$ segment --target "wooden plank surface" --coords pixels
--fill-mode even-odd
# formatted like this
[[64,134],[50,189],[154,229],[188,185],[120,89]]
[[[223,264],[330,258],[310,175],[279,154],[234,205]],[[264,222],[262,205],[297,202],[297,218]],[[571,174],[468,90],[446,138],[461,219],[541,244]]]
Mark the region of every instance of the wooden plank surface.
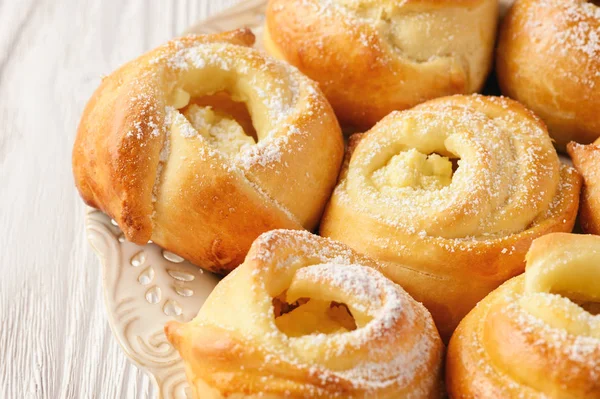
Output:
[[234,4],[237,0],[38,0],[0,0],[0,399],[39,398],[154,398],[150,381],[134,367],[128,364],[110,332],[103,307],[99,264],[84,236],[84,208],[74,188],[71,172],[71,147],[81,111],[102,76],[126,61],[182,32],[190,24]]

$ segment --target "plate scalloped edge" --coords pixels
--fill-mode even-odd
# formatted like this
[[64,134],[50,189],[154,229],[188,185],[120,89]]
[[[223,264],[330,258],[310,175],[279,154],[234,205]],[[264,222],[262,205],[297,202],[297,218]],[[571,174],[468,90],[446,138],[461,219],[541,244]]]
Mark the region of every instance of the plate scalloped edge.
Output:
[[191,398],[186,380],[183,362],[176,351],[167,340],[163,330],[165,323],[170,320],[189,321],[194,317],[205,300],[219,280],[217,276],[202,270],[174,254],[164,250],[152,242],[142,246],[126,241],[122,233],[113,221],[102,212],[88,207],[86,214],[86,229],[88,240],[101,260],[104,300],[111,330],[130,361],[148,374],[155,385],[159,398],[169,398],[182,399]]

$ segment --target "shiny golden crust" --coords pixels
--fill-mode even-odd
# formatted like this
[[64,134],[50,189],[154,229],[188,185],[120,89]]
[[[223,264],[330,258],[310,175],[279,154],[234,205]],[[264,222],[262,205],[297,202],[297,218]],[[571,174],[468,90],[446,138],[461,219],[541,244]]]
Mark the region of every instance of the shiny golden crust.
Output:
[[[315,84],[293,68],[272,59],[251,48],[255,38],[248,29],[215,35],[191,36],[172,41],[125,65],[103,80],[86,107],[79,128],[73,151],[73,168],[76,184],[86,203],[102,210],[115,219],[129,240],[141,244],[151,240],[205,268],[225,273],[241,263],[253,240],[263,232],[274,228],[311,229],[317,224],[324,205],[333,187],[343,155],[341,131],[331,108]],[[222,117],[202,108],[198,121],[192,122],[189,116],[203,97],[224,91],[230,93],[233,100],[246,103],[259,142],[248,138],[238,123],[227,118],[218,126],[209,123]],[[236,134],[240,137],[239,148],[226,147],[231,140],[219,143],[218,134]],[[214,138],[217,148],[205,137]]]
[[525,104],[544,120],[558,148],[562,151],[571,140],[586,144],[600,136],[600,119],[598,115],[600,104],[600,7],[585,0],[517,0],[502,24],[497,55],[497,75],[503,93]]
[[[244,263],[219,283],[191,323],[170,322],[165,329],[167,337],[179,351],[185,362],[188,377],[196,398],[382,398],[439,398],[443,346],[429,312],[402,289],[377,271],[380,265],[340,243],[300,231],[275,230],[261,235],[253,244]],[[344,303],[354,319],[355,329],[340,327],[326,332],[324,324],[335,324],[333,319],[308,311],[312,304]],[[301,305],[276,319],[275,298],[284,298],[287,303],[302,301]],[[303,329],[315,319],[320,320],[312,333]]]
[[592,234],[600,234],[600,178],[599,174],[600,170],[600,140],[596,140],[595,144],[583,145],[572,142],[568,145],[567,149],[575,167],[582,176],[584,181],[580,204],[579,219],[580,224],[584,232]]
[[456,1],[412,0],[406,1],[374,0],[272,0],[268,3],[264,43],[268,52],[295,65],[308,76],[319,82],[342,124],[368,129],[392,110],[406,109],[427,100],[445,95],[476,92],[481,88],[490,69],[498,15],[498,0],[468,0]]
[[[446,370],[446,383],[451,398],[503,398],[537,399],[548,398],[581,399],[597,399],[600,395],[600,316],[595,316],[576,304],[600,301],[600,237],[555,233],[536,239],[527,256],[527,269],[524,275],[513,278],[488,296],[461,322],[451,340],[448,351]],[[568,294],[570,299],[559,294]]]
[[[407,111],[392,113],[363,135],[353,136],[339,182],[327,207],[321,225],[321,234],[344,242],[353,248],[388,264],[383,272],[406,289],[414,298],[424,303],[432,313],[442,337],[447,340],[459,322],[479,300],[504,281],[524,271],[524,257],[533,239],[551,232],[571,231],[576,217],[581,179],[572,168],[561,165],[543,123],[518,103],[509,99],[474,95],[448,97],[430,101]],[[452,162],[447,157],[459,159],[456,171],[452,173]],[[389,180],[381,183],[381,176],[388,176]]]

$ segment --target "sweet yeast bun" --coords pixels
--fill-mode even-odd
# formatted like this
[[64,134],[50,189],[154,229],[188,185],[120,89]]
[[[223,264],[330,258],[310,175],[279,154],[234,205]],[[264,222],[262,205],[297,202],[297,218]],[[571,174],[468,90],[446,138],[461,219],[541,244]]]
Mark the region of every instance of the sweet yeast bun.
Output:
[[271,0],[268,5],[264,44],[270,53],[289,62],[318,82],[334,109],[342,125],[350,125],[362,129],[368,129],[391,111],[406,109],[430,99],[452,94],[471,93],[480,90],[490,69],[498,16],[498,0],[326,0]]
[[177,348],[185,362],[188,379],[195,398],[279,399],[288,398],[339,398],[358,399],[369,398],[392,399],[402,398],[437,399],[441,398],[441,366],[444,348],[429,312],[402,289],[378,271],[381,265],[340,243],[302,231],[275,230],[263,234],[254,242],[243,264],[222,280],[212,292],[195,318],[187,323],[172,321],[164,328],[168,339]]
[[343,242],[355,249],[385,263],[384,273],[399,284],[430,310],[442,337],[447,340],[462,318],[487,294],[507,279],[524,272],[525,255],[533,239],[551,232],[571,232],[577,215],[581,178],[573,168],[561,163],[543,122],[518,102],[506,98],[475,95],[457,95],[432,100],[405,111],[391,113],[366,133],[352,136],[339,181],[324,214],[320,227],[321,234]]
[[332,109],[317,86],[295,68],[253,49],[254,35],[247,29],[215,35],[189,36],[173,40],[128,63],[104,79],[84,110],[73,149],[73,170],[77,187],[86,203],[103,211],[115,219],[128,240],[144,245],[149,240],[211,271],[226,273],[242,262],[253,240],[264,232],[275,228],[310,229],[315,227],[336,180],[343,155],[343,141],[341,131]]
[[573,164],[583,178],[583,187],[581,195],[579,215],[579,222],[583,231],[590,234],[600,235],[600,139],[597,139],[594,143],[586,145],[579,144],[574,142],[569,143],[567,147],[568,152],[571,157]]
[[446,384],[451,398],[530,399],[552,398],[571,399],[596,399],[600,397],[600,320],[598,316],[600,296],[600,236],[554,233],[535,239],[527,255],[527,267],[525,273],[508,281],[485,298],[461,322],[451,340],[448,350],[446,370]]
[[516,0],[502,24],[497,52],[497,74],[502,93],[521,102],[542,118],[547,125],[558,149],[562,151],[571,140],[587,145],[600,136],[600,37],[600,3],[581,0]]

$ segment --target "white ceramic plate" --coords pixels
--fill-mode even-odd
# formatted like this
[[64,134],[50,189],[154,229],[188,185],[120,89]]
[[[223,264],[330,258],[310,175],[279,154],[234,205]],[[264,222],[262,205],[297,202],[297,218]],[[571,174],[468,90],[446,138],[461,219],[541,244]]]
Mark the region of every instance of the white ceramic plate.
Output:
[[163,329],[166,322],[172,319],[188,321],[194,317],[203,303],[218,281],[217,276],[202,270],[179,257],[164,250],[152,243],[141,246],[128,242],[114,222],[107,216],[98,210],[87,208],[86,229],[89,241],[101,259],[102,267],[104,298],[110,326],[115,337],[131,362],[148,373],[155,384],[160,398],[188,398],[187,387],[183,365],[178,353],[167,341]]
[[[115,222],[98,210],[88,208],[86,222],[87,237],[102,262],[104,297],[110,325],[113,333],[131,362],[149,374],[156,386],[159,398],[172,398],[179,399],[190,398],[182,361],[176,351],[167,341],[163,331],[164,324],[172,318],[187,322],[193,318],[218,281],[218,277],[203,271],[178,256],[163,250],[152,242],[142,246],[127,242]],[[189,28],[185,33],[213,33],[244,27],[250,27],[257,36],[257,47],[261,47],[261,32],[267,0],[249,0]],[[501,0],[503,11],[512,0]]]

